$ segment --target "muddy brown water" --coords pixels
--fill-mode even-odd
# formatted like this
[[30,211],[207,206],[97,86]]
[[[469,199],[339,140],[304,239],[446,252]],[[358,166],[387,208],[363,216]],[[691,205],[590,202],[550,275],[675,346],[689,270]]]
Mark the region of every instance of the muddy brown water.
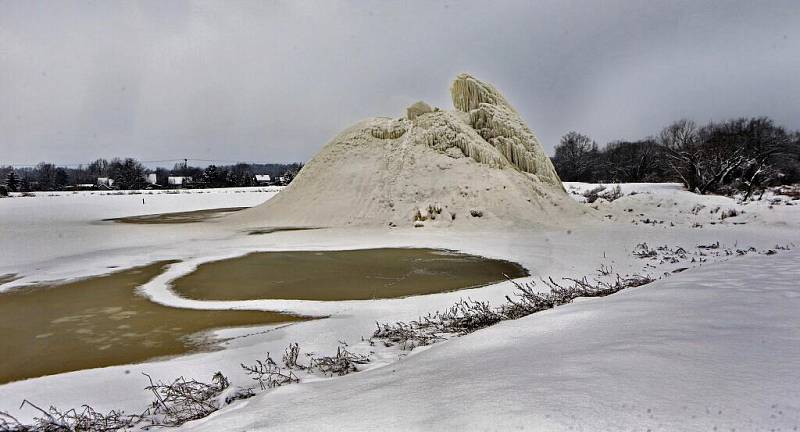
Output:
[[108,219],[104,219],[104,221],[111,221],[119,223],[142,224],[176,224],[200,222],[221,217],[229,213],[240,211],[250,207],[231,207],[229,208],[222,208],[198,210],[194,211],[166,213],[124,217]]
[[189,337],[218,328],[265,325],[296,321],[306,318],[273,312],[224,310],[210,311],[172,308],[157,304],[136,293],[136,287],[147,282],[162,272],[170,262],[160,262],[149,265],[121,271],[107,275],[59,284],[17,289],[0,295],[0,383],[70,371],[140,362],[155,358],[182,354],[194,351],[215,349],[214,345],[200,337]]
[[195,271],[174,281],[173,289],[182,296],[193,299],[214,300],[287,299],[310,300],[357,300],[401,297],[450,291],[481,286],[504,280],[506,275],[513,278],[528,275],[528,271],[518,264],[512,262],[434,249],[385,248],[342,251],[294,251],[253,253],[240,257],[201,264]]

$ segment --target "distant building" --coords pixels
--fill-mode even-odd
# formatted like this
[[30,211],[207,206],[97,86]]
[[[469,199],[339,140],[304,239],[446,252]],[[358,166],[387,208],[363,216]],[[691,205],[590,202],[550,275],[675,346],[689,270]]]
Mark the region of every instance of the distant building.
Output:
[[168,179],[168,184],[170,185],[177,186],[181,186],[187,183],[193,182],[192,181],[192,177],[186,176],[169,176]]
[[157,184],[157,177],[156,173],[148,173],[146,177],[146,182],[151,185]]
[[94,190],[98,189],[98,185],[97,184],[87,183],[83,183],[85,184],[68,185],[63,188],[64,190],[71,191],[79,191]]
[[262,185],[265,184],[269,184],[271,181],[271,177],[268,175],[255,174],[255,178],[257,183]]
[[98,177],[96,182],[98,186],[102,186],[107,187],[109,188],[113,186],[114,182],[115,181],[111,178],[107,177]]

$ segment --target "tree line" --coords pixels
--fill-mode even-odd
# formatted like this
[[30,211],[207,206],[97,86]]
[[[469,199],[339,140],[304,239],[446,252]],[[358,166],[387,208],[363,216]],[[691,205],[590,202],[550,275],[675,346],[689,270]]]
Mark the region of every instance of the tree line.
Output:
[[[110,160],[100,159],[75,167],[66,167],[47,162],[42,162],[32,167],[0,166],[0,192],[58,191],[63,190],[73,190],[91,187],[109,187],[115,189],[127,190],[151,188],[197,188],[244,187],[257,185],[256,175],[268,175],[273,179],[269,184],[285,184],[291,181],[296,174],[302,167],[302,163],[278,164],[239,163],[230,165],[211,165],[204,167],[197,167],[182,163],[176,164],[171,168],[160,168],[150,169],[134,158],[115,158]],[[170,185],[167,178],[171,176],[180,176],[188,179],[181,185]],[[148,174],[155,174],[155,183],[148,182],[147,178]],[[101,183],[98,179],[111,179],[112,182]],[[283,178],[282,182],[277,179]]]
[[781,184],[800,183],[800,132],[787,130],[767,117],[748,118],[738,118],[720,122],[710,122],[701,126],[690,120],[682,119],[667,126],[654,136],[635,141],[614,141],[601,148],[589,136],[573,131],[563,136],[556,148],[552,160],[561,179],[565,181],[598,182],[681,182],[688,190],[699,193],[735,194],[743,193],[745,198],[766,187]]

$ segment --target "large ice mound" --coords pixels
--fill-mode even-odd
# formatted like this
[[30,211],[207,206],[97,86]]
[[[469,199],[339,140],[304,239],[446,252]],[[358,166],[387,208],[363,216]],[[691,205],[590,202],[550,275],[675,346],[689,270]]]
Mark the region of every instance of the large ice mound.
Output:
[[585,214],[585,210],[568,197],[554,168],[537,138],[518,113],[494,87],[467,74],[461,74],[452,82],[451,93],[455,111],[440,110],[420,101],[407,108],[406,118],[370,118],[353,125],[334,138],[304,167],[289,187],[264,204],[230,217],[229,221],[262,226],[302,226],[325,227],[348,226],[448,227],[557,225],[569,224],[572,218]]

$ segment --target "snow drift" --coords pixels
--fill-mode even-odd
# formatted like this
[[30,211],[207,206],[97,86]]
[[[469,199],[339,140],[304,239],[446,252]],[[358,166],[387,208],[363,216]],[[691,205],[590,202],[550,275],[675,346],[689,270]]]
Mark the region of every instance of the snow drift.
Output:
[[466,74],[460,74],[452,84],[451,93],[455,111],[440,110],[420,101],[408,108],[406,117],[394,119],[382,117],[363,120],[340,133],[307,164],[287,189],[264,204],[227,219],[250,225],[331,227],[336,226],[507,226],[554,225],[587,212],[568,197],[554,168],[534,133],[530,130],[517,112],[495,88]]
[[779,255],[741,258],[688,271],[641,288],[629,289],[603,299],[587,299],[520,319],[505,322],[431,348],[384,367],[341,378],[284,387],[259,395],[240,406],[185,426],[189,431],[306,431],[311,430],[390,431],[468,430],[495,431],[521,430],[544,431],[735,431],[797,430],[800,419],[800,370],[796,366],[800,360],[800,316],[796,312],[800,302],[796,281],[800,274],[796,263],[800,255],[795,251]]

